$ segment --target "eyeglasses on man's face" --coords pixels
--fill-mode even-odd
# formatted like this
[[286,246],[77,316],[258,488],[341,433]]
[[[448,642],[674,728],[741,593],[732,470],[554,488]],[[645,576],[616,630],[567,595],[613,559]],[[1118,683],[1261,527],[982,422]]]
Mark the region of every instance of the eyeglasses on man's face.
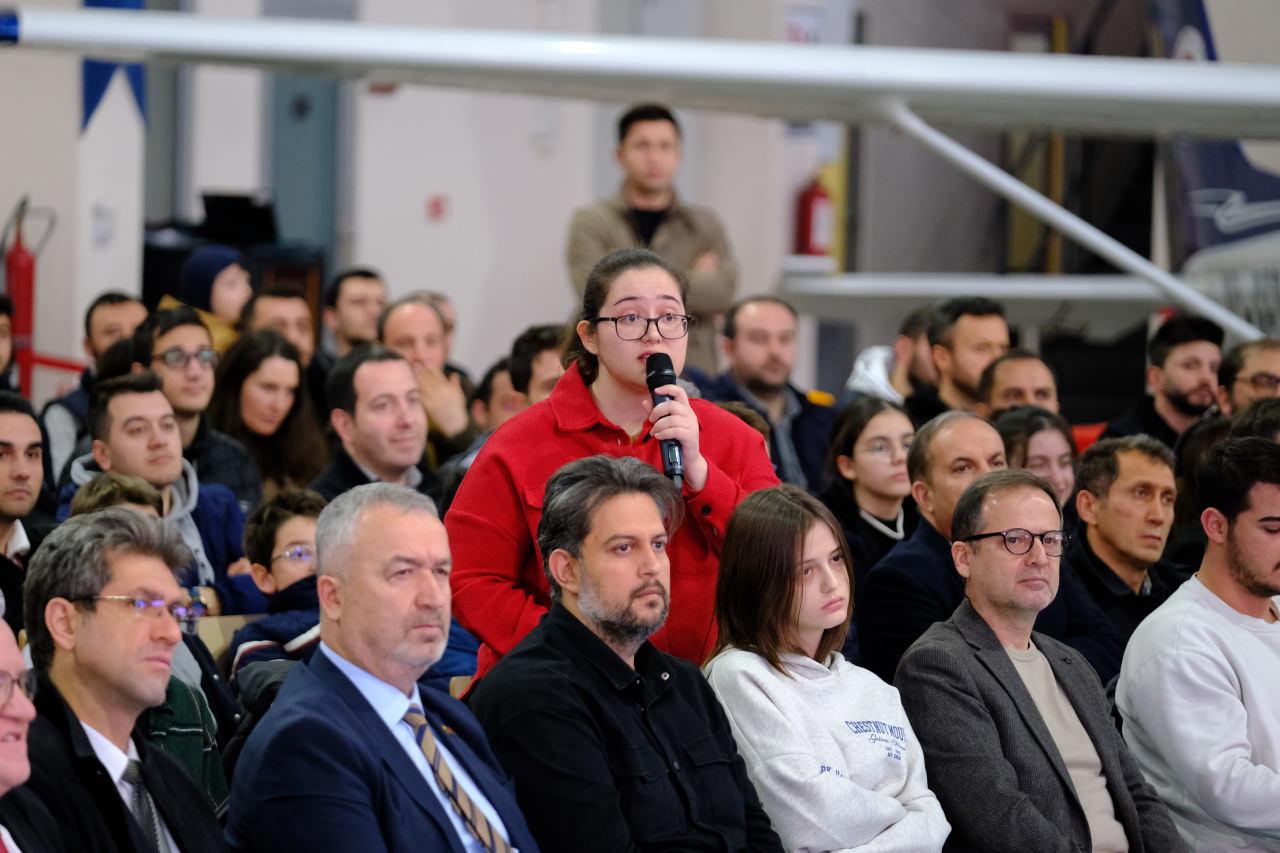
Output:
[[655,318],[647,318],[634,313],[615,316],[596,316],[592,322],[613,322],[619,338],[623,340],[639,340],[647,335],[650,324],[655,325],[661,338],[674,340],[685,337],[689,327],[690,317],[682,314],[667,313]]
[[204,615],[206,610],[202,604],[194,604],[187,600],[167,601],[161,598],[151,599],[130,595],[98,595],[76,598],[71,601],[83,603],[87,602],[108,601],[122,603],[133,613],[147,618],[158,619],[164,613],[168,613],[171,617],[180,622]]
[[1070,536],[1060,529],[1036,533],[1020,528],[1013,528],[1008,530],[976,534],[960,539],[964,542],[972,542],[988,538],[1001,537],[1006,550],[1017,557],[1029,553],[1035,540],[1040,540],[1048,557],[1060,557]]
[[0,670],[0,708],[5,707],[12,697],[15,687],[30,700],[34,700],[37,689],[37,675],[35,671],[29,669],[16,673]]
[[1247,376],[1238,377],[1236,381],[1248,383],[1254,391],[1260,394],[1274,395],[1280,387],[1280,377],[1265,371],[1261,371]]
[[201,367],[216,368],[218,361],[218,355],[215,350],[210,347],[203,347],[194,351],[188,352],[179,347],[173,347],[155,355],[153,360],[162,362],[166,367],[177,369],[185,369],[194,358]]

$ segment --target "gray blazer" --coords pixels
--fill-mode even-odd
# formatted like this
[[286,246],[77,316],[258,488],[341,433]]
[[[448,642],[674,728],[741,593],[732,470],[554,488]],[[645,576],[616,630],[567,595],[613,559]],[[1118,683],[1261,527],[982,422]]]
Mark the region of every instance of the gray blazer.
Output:
[[[1060,754],[1028,691],[994,633],[966,599],[947,621],[936,623],[910,647],[896,671],[895,684],[924,752],[930,787],[936,794],[953,828],[945,852],[1076,853],[1093,849],[1086,818]],[[1097,750],[1113,799],[1116,818],[1125,829],[1132,853],[1175,853],[1189,850],[1175,829],[1167,811],[1143,777],[1111,719],[1104,691],[1094,671],[1077,651],[1036,632],[1032,641],[1043,652]]]

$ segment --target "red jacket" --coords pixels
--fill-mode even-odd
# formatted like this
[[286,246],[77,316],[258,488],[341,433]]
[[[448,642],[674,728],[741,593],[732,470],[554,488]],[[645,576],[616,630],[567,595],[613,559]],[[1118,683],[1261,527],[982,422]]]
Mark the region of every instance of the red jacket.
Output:
[[[536,626],[551,603],[536,538],[546,482],[565,463],[596,454],[636,457],[660,469],[659,443],[649,438],[650,423],[634,443],[624,431],[603,417],[575,367],[568,369],[549,398],[508,421],[487,440],[462,483],[445,517],[455,569],[452,576],[453,614],[481,640],[476,678],[482,676]],[[709,466],[707,484],[695,494],[685,485],[686,519],[668,545],[671,567],[671,606],[666,625],[652,640],[660,649],[701,665],[715,641],[714,600],[719,554],[732,509],[750,492],[779,484],[760,435],[733,415],[702,399],[689,402],[701,425],[700,449]]]

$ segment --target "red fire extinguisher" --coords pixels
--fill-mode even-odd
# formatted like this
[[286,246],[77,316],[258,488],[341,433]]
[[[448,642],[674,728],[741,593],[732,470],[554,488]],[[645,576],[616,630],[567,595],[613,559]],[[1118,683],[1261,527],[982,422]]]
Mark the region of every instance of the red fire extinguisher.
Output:
[[828,255],[831,249],[834,218],[831,197],[816,176],[798,196],[795,219],[796,227],[794,251],[800,255]]
[[[31,208],[25,195],[19,202],[0,236],[0,251],[3,251],[5,276],[3,289],[13,303],[12,336],[14,357],[18,365],[20,386],[24,394],[30,394],[33,362],[34,288],[35,282],[36,256],[52,236],[54,217],[52,210]],[[29,212],[47,216],[49,224],[45,234],[33,253],[23,241],[23,223]],[[11,231],[14,239],[5,248]]]

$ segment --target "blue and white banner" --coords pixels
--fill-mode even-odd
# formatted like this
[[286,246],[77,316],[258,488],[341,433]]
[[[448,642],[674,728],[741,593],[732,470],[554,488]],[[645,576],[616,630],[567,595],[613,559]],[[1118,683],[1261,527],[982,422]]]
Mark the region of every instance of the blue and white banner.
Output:
[[[81,133],[85,130],[105,95],[108,88],[117,71],[121,71],[125,74],[141,116],[146,121],[145,66],[141,63],[120,63],[89,59],[85,59],[82,64],[82,114]],[[125,9],[143,9],[144,0],[83,0],[83,5],[87,7]]]
[[[1184,269],[1191,258],[1210,249],[1214,255],[1232,253],[1219,251],[1231,245],[1255,241],[1280,229],[1280,176],[1251,165],[1238,141],[1210,141],[1182,139],[1165,145],[1168,186],[1167,203],[1173,268]],[[1219,60],[1203,0],[1147,0],[1157,51],[1163,57],[1198,62]]]

